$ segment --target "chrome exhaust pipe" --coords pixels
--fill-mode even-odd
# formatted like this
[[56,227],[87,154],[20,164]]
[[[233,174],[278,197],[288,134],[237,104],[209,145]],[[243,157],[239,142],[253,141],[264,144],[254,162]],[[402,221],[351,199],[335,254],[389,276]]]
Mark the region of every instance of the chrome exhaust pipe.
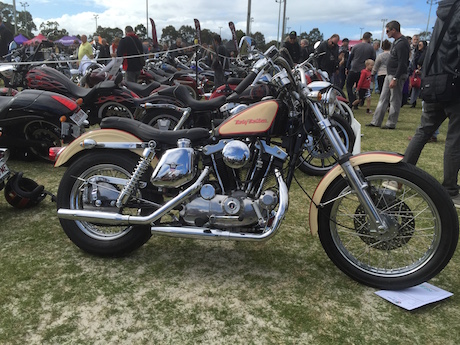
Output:
[[280,226],[288,208],[288,188],[282,177],[282,175],[276,168],[275,173],[278,182],[280,199],[279,202],[279,207],[271,226],[267,228],[260,234],[248,233],[239,233],[215,229],[200,227],[161,227],[153,226],[151,229],[152,234],[193,239],[214,240],[256,241],[262,241],[267,240],[275,235]]
[[209,167],[205,167],[203,171],[195,183],[182,192],[174,198],[169,201],[160,208],[151,214],[146,216],[128,215],[124,215],[116,213],[106,212],[65,209],[59,209],[57,213],[59,218],[94,223],[113,225],[136,225],[149,224],[161,218],[184,200],[199,191],[203,184],[204,179],[209,175]]

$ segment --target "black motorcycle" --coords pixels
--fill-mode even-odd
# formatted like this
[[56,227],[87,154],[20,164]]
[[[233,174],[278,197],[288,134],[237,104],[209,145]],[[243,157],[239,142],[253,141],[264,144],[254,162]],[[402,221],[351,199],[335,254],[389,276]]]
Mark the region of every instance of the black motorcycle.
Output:
[[10,148],[12,152],[19,152],[26,156],[30,153],[34,156],[47,160],[49,159],[49,147],[60,147],[63,142],[69,142],[80,135],[78,125],[70,131],[61,132],[61,120],[65,127],[67,122],[64,122],[67,118],[72,119],[74,123],[83,124],[87,117],[86,113],[82,111],[76,102],[62,95],[56,93],[38,90],[25,90],[18,93],[14,96],[4,96],[0,97],[0,147]]

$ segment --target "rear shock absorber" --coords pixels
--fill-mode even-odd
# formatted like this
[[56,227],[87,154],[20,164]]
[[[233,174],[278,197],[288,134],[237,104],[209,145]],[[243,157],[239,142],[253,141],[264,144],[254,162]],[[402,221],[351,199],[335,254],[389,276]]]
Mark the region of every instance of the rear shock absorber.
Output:
[[148,142],[148,147],[144,149],[143,154],[133,172],[132,176],[122,190],[116,202],[116,207],[121,208],[126,203],[138,184],[139,181],[144,172],[147,170],[155,156],[155,152],[156,142],[152,140]]

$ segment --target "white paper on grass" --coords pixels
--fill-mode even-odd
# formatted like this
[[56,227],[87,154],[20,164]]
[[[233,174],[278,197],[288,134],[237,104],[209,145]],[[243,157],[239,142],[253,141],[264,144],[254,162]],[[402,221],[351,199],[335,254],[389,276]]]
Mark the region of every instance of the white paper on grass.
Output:
[[394,290],[396,291],[385,290],[377,291],[376,294],[394,304],[400,307],[408,310],[412,310],[428,304],[436,302],[452,296],[453,294],[428,283],[424,283],[417,286],[402,290]]

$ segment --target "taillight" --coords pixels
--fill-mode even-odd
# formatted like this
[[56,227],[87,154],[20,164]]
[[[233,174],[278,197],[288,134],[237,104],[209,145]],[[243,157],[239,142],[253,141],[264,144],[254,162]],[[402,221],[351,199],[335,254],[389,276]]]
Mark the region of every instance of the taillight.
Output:
[[50,147],[49,150],[49,160],[52,162],[56,162],[58,157],[62,150],[64,150],[65,147]]
[[51,97],[66,107],[71,111],[74,111],[78,106],[76,102],[64,96],[58,95],[52,95]]

